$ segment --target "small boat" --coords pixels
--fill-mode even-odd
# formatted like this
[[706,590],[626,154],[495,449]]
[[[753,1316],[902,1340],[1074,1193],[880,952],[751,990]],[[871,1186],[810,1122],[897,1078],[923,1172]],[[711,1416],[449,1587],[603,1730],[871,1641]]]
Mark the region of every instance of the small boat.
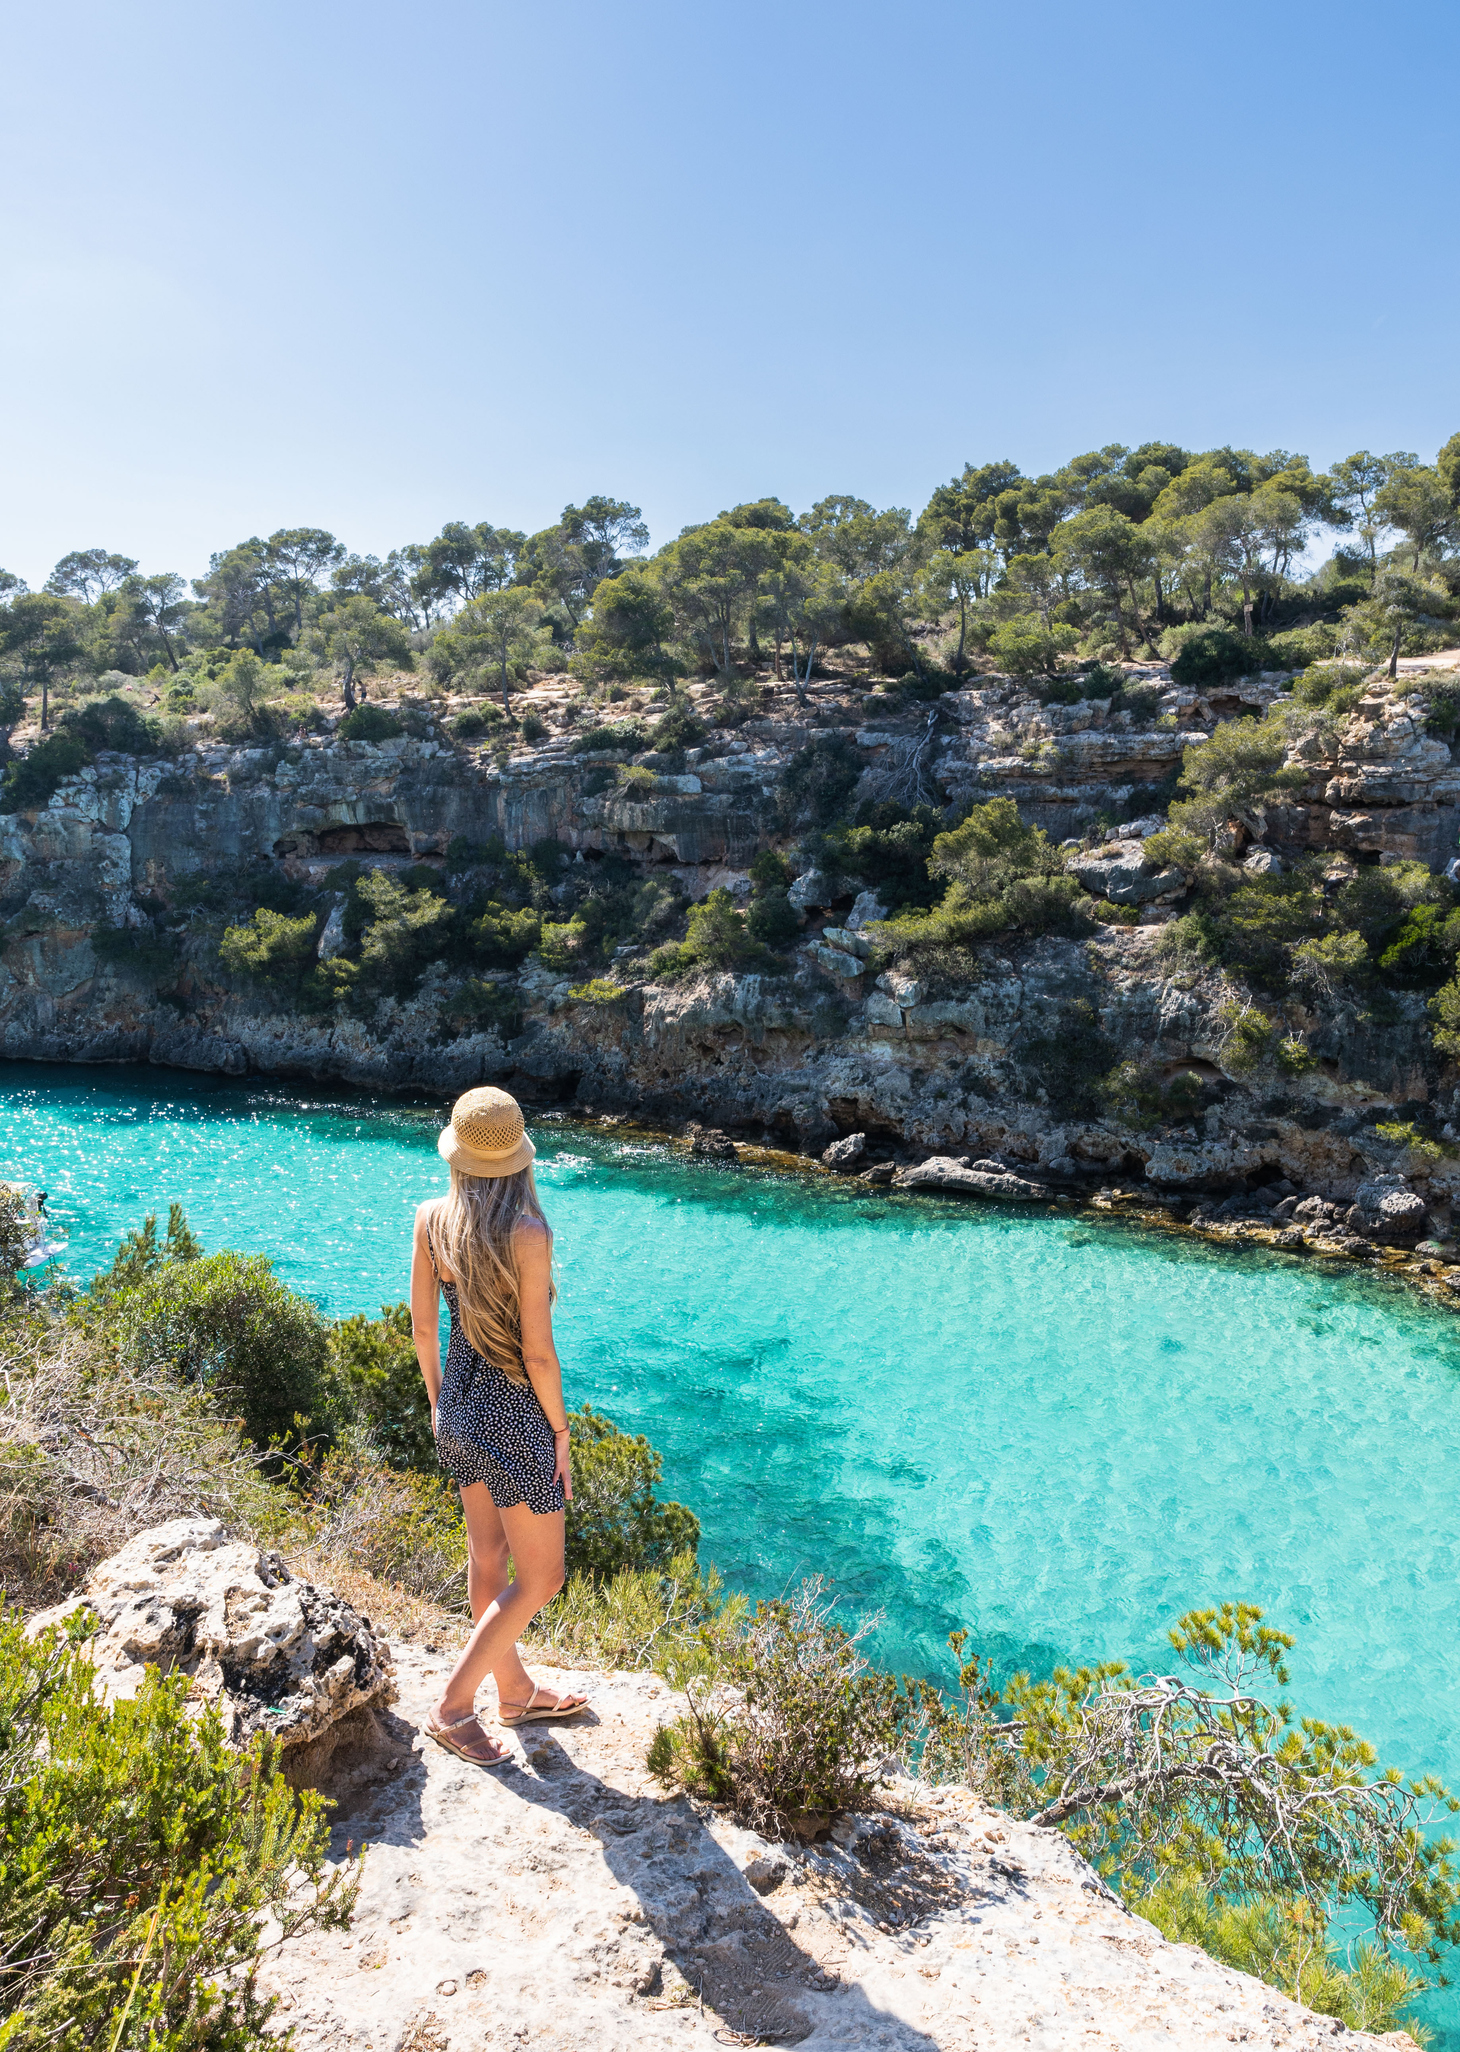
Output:
[[0,1191],[19,1197],[25,1232],[26,1251],[21,1264],[24,1268],[36,1267],[62,1253],[68,1244],[65,1238],[58,1234],[46,1211],[47,1193],[34,1185],[16,1182],[0,1182]]

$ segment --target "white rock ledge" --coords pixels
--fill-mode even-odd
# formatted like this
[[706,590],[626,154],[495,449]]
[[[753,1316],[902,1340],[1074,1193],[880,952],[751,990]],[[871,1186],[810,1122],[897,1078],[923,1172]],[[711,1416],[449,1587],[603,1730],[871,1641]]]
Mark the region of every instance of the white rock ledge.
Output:
[[[1314,2052],[1339,2040],[1358,2049],[1384,2042],[1340,2027],[1188,1946],[1171,1944],[1114,1900],[1060,1834],[1015,1823],[958,1791],[892,1783],[889,1813],[844,1820],[825,1848],[779,1847],[657,1789],[643,1763],[653,1727],[676,1707],[666,1685],[651,1676],[557,1673],[553,1684],[589,1689],[597,1721],[507,1734],[514,1764],[494,1772],[471,1768],[422,1738],[407,1766],[384,1764],[336,1819],[336,1840],[369,1843],[360,1905],[349,1933],[311,1935],[283,1949],[264,1973],[299,2052],[354,2046],[377,2052],[464,2052],[523,2044],[606,2052],[746,2043],[798,2043],[812,2052],[1004,2052],[1004,2048],[1219,2051],[1236,2042],[1260,2052]],[[439,1692],[449,1659],[398,1649],[402,1715],[419,1724]]]

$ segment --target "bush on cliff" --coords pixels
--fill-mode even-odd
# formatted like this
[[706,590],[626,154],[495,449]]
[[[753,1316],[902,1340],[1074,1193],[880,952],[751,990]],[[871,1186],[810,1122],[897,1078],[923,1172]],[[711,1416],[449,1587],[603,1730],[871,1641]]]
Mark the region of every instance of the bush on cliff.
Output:
[[829,827],[845,809],[862,773],[863,760],[856,747],[842,736],[821,736],[799,749],[786,764],[780,779],[783,807],[789,819],[804,818],[816,826]]
[[29,1640],[17,1612],[0,1612],[0,1722],[6,1771],[0,1784],[0,2038],[7,2052],[74,2052],[95,2045],[112,2052],[264,2052],[279,2042],[256,1979],[264,1950],[290,1937],[347,1925],[359,1886],[358,1861],[328,1869],[326,1808],[319,1795],[292,1793],[261,1738],[241,1756],[226,1740],[216,1709],[193,1713],[185,1675],[164,1679],[151,1669],[136,1699],[107,1707],[95,1696],[92,1667],[77,1644],[84,1622]]
[[1043,830],[1025,825],[1013,800],[999,798],[974,807],[958,827],[935,838],[928,866],[932,876],[949,879],[943,899],[928,912],[906,911],[875,928],[879,944],[916,962],[921,952],[966,947],[997,934],[1014,931],[1032,935],[1081,930],[1087,898],[1074,878],[1068,875]]
[[318,922],[312,913],[293,919],[264,907],[257,907],[248,923],[227,927],[219,944],[219,958],[227,971],[279,992],[297,991],[315,961]]
[[601,1579],[622,1571],[666,1567],[676,1559],[696,1555],[700,1528],[694,1513],[676,1501],[659,1501],[653,1492],[662,1475],[662,1458],[644,1436],[624,1434],[605,1416],[586,1405],[570,1415],[575,1496],[567,1511],[567,1565],[570,1572]]
[[753,932],[726,889],[719,887],[689,911],[687,938],[680,943],[669,943],[655,950],[648,963],[650,975],[659,980],[676,980],[702,969],[778,972],[785,966]]
[[670,1649],[662,1665],[668,1679],[687,1698],[684,1715],[655,1732],[647,1762],[658,1779],[708,1800],[727,1804],[756,1829],[809,1836],[827,1828],[838,1811],[865,1807],[885,1754],[897,1747],[908,1700],[891,1677],[871,1667],[860,1647],[879,1620],[872,1617],[850,1632],[836,1620],[819,1577],[805,1582],[795,1597],[760,1603],[749,1617],[737,1608],[703,1625],[695,1639]]
[[402,721],[384,708],[365,702],[356,705],[343,716],[335,732],[342,739],[375,743],[399,736],[405,730]]
[[[961,1670],[958,1695],[911,1683],[919,1767],[928,1779],[964,1781],[986,1799],[1034,1823],[1060,1828],[1109,1881],[1176,1936],[1205,1928],[1219,1950],[1296,1995],[1369,2028],[1392,2028],[1396,2009],[1426,1983],[1428,1967],[1460,1939],[1460,1900],[1451,1839],[1432,1828],[1460,1805],[1432,1776],[1411,1780],[1379,1767],[1374,1749],[1352,1732],[1265,1701],[1268,1683],[1286,1689],[1290,1637],[1269,1627],[1253,1605],[1229,1603],[1185,1614],[1168,1636],[1188,1674],[1132,1674],[1122,1663],[1106,1661],[1036,1681],[1020,1673],[1000,1692],[979,1659],[964,1660],[965,1633],[950,1640]],[[1370,1919],[1381,1955],[1349,1962],[1331,1935],[1334,1924],[1357,1916]]]
[[326,1373],[333,1387],[334,1410],[355,1420],[366,1431],[375,1450],[392,1467],[438,1473],[430,1408],[415,1352],[409,1304],[383,1305],[378,1319],[360,1313],[339,1320],[329,1329]]
[[328,1326],[315,1306],[283,1285],[267,1257],[223,1252],[185,1259],[163,1257],[128,1286],[105,1292],[103,1323],[126,1357],[136,1363],[157,1366],[204,1391],[222,1416],[237,1415],[250,1442],[260,1450],[298,1444],[305,1421],[326,1422]]

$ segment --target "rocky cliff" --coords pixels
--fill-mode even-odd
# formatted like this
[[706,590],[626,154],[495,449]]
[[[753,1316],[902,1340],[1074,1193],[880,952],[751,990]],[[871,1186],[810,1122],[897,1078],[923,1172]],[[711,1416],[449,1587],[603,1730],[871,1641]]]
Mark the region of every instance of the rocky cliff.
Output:
[[[221,1073],[294,1076],[446,1096],[478,1080],[503,1081],[531,1100],[670,1124],[692,1120],[764,1144],[816,1155],[846,1140],[838,1165],[882,1179],[928,1154],[1038,1172],[1045,1190],[1135,1177],[1155,1192],[1243,1197],[1281,1184],[1347,1202],[1376,1169],[1408,1173],[1443,1229],[1456,1167],[1375,1135],[1375,1122],[1460,1114],[1460,1095],[1432,1049],[1423,994],[1397,992],[1380,1012],[1331,993],[1301,1013],[1308,1063],[1300,1076],[1252,1053],[1249,993],[1174,945],[1168,931],[1189,879],[1144,855],[1186,747],[1279,698],[1282,679],[1258,679],[1203,698],[1154,669],[1129,676],[1122,701],[1049,704],[1006,679],[983,679],[936,702],[876,713],[833,683],[801,703],[785,692],[748,720],[674,756],[584,749],[557,717],[565,695],[549,680],[535,695],[549,731],[538,746],[493,755],[453,739],[434,716],[377,745],[329,733],[266,746],[226,746],[201,733],[171,758],[100,755],[38,808],[0,816],[0,1049],[8,1058],[152,1062]],[[880,910],[874,895],[810,871],[791,890],[804,926],[782,973],[710,973],[658,984],[630,960],[619,993],[577,998],[575,979],[531,958],[500,985],[496,1022],[453,1019],[449,997],[461,974],[444,961],[368,1010],[287,1004],[219,972],[218,922],[197,911],[201,885],[276,878],[317,894],[344,859],[397,874],[427,864],[446,881],[474,847],[557,845],[567,866],[556,901],[608,855],[691,901],[722,884],[745,899],[749,859],[771,843],[796,851],[798,824],[786,774],[812,741],[837,747],[860,780],[848,798],[945,807],[1006,795],[1063,841],[1079,884],[1118,919],[1073,937],[994,941],[956,980],[877,970],[863,928]],[[1426,733],[1418,703],[1376,683],[1348,716],[1295,736],[1283,800],[1233,820],[1231,854],[1258,875],[1311,850],[1330,850],[1340,877],[1373,862],[1451,863],[1460,821],[1460,772],[1449,744]],[[340,946],[340,921],[321,915],[320,953]]]

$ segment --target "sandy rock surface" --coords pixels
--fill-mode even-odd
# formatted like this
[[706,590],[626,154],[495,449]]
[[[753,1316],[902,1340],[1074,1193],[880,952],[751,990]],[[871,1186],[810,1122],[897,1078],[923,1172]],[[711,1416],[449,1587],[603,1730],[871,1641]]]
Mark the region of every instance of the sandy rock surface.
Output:
[[512,1765],[484,1772],[454,1758],[415,1731],[439,1693],[449,1661],[406,1646],[399,1650],[400,1715],[385,1718],[395,1745],[339,1790],[335,1844],[368,1842],[364,1887],[351,1931],[305,1937],[276,1955],[264,1975],[300,2052],[357,2046],[376,2052],[474,2052],[486,2046],[593,2052],[766,2043],[911,2052],[997,2052],[997,2048],[1289,2048],[1378,2045],[1161,1936],[1117,1904],[1058,1833],[1022,1826],[956,1792],[890,1784],[888,1813],[842,1821],[834,1842],[811,1851],[774,1845],[658,1790],[642,1761],[655,1724],[674,1709],[670,1691],[653,1676],[552,1674],[553,1685],[591,1691],[594,1721],[511,1732]]
[[395,1697],[390,1649],[340,1596],[292,1576],[280,1557],[245,1541],[230,1541],[221,1522],[205,1518],[179,1518],[143,1531],[95,1568],[76,1597],[32,1620],[31,1631],[62,1622],[81,1607],[96,1612],[100,1626],[87,1645],[103,1693],[114,1699],[135,1696],[149,1664],[190,1675],[195,1698],[217,1704],[233,1742],[244,1743],[264,1729],[285,1748],[286,1762],[309,1779],[341,1744],[374,1743],[373,1715]]

